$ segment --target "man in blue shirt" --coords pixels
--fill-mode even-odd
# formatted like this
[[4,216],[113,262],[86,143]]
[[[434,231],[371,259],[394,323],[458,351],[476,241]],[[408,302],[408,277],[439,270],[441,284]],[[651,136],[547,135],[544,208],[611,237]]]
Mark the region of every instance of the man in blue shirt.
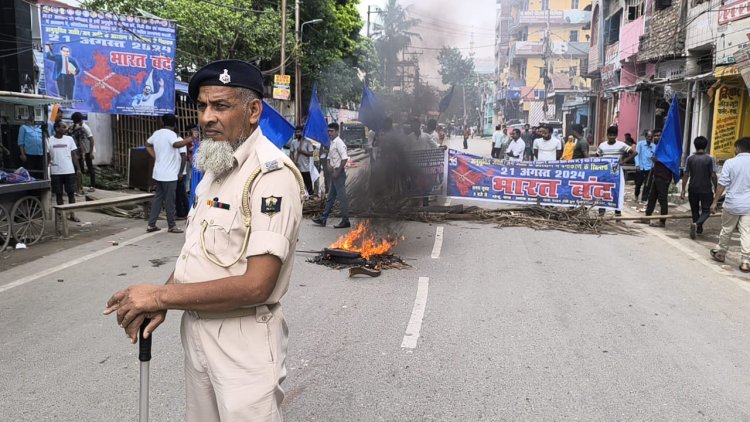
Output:
[[28,170],[35,170],[39,171],[44,169],[44,152],[42,130],[40,126],[33,124],[33,121],[29,121],[20,127],[18,135],[18,144],[20,152],[20,158],[24,166]]
[[644,138],[637,143],[636,150],[637,154],[635,158],[636,171],[635,176],[635,197],[637,201],[640,196],[640,202],[646,202],[650,188],[650,183],[648,175],[652,168],[653,164],[653,158],[657,142],[653,142],[653,135],[652,131],[647,131]]

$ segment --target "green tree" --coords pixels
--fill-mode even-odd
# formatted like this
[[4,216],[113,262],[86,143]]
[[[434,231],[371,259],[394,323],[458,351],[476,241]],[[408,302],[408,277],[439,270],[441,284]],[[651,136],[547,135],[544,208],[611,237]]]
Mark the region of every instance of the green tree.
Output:
[[398,80],[398,72],[399,54],[411,44],[412,37],[421,38],[419,34],[409,31],[421,21],[421,20],[409,18],[407,11],[398,2],[398,0],[388,0],[385,7],[380,15],[381,21],[376,27],[380,32],[376,35],[375,44],[380,61],[382,84],[388,88],[394,86]]

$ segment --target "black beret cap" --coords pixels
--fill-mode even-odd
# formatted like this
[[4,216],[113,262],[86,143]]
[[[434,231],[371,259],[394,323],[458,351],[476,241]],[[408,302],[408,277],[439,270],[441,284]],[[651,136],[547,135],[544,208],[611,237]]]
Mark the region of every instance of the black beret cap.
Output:
[[188,94],[192,100],[197,101],[200,86],[222,86],[244,88],[252,90],[262,98],[264,90],[263,77],[262,73],[255,65],[238,60],[220,60],[208,64],[199,69],[193,76],[189,84]]

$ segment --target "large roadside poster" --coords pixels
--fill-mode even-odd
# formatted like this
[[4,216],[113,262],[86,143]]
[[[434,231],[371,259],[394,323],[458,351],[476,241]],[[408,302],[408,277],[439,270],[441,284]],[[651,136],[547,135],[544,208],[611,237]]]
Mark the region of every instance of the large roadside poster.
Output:
[[517,162],[480,157],[449,149],[447,168],[447,197],[475,199],[517,204],[538,204],[548,206],[589,206],[610,209],[622,209],[624,198],[624,176],[617,159],[595,158],[567,161],[539,162]]
[[47,94],[72,100],[74,110],[89,112],[130,115],[158,115],[174,112],[174,61],[176,46],[176,23],[166,20],[127,16],[70,8],[45,5],[41,7],[42,36],[44,57],[44,70]]

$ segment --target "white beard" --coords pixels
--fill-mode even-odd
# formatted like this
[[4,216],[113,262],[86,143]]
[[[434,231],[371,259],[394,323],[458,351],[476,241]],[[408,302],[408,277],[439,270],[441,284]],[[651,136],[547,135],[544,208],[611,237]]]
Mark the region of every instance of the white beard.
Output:
[[233,142],[227,141],[215,141],[212,139],[204,139],[200,142],[198,150],[194,158],[194,163],[198,169],[205,173],[210,173],[216,176],[222,175],[233,167],[234,163],[233,155],[237,149],[242,144],[242,140]]

